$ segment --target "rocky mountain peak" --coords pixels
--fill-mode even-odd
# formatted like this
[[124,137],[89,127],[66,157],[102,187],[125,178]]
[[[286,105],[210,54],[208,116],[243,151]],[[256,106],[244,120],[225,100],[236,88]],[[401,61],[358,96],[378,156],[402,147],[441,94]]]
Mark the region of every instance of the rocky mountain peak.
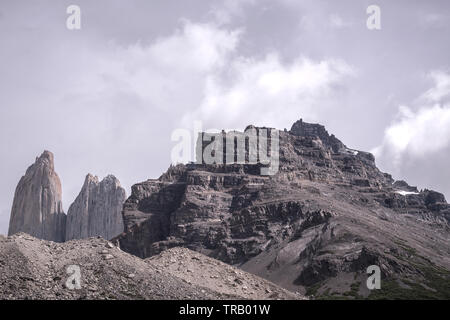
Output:
[[69,207],[66,229],[66,240],[86,238],[96,236],[101,236],[106,239],[110,239],[123,231],[122,206],[126,199],[126,192],[120,185],[119,181],[114,175],[109,175],[100,181],[98,177],[91,174],[88,174],[80,192],[73,204]]
[[37,238],[59,242],[68,240],[99,236],[109,239],[121,233],[123,229],[122,207],[126,197],[126,193],[115,176],[109,175],[100,181],[98,177],[89,173],[85,178],[82,188],[78,196],[70,207],[67,217],[63,211],[61,198],[62,193],[61,182],[54,169],[54,155],[49,151],[44,151],[26,171],[25,175],[20,179],[15,192],[8,235],[12,235],[21,232],[27,233]]
[[40,156],[36,158],[36,162],[43,163],[47,163],[50,167],[54,168],[54,157],[53,153],[47,150],[45,150]]
[[[420,192],[403,181],[395,182],[391,175],[382,172],[377,168],[372,154],[348,148],[322,125],[306,123],[299,119],[289,131],[279,131],[279,170],[272,176],[260,175],[259,164],[243,163],[219,164],[195,163],[173,166],[158,179],[150,179],[132,186],[132,193],[124,205],[123,214],[126,231],[114,240],[125,251],[144,258],[155,255],[169,248],[183,246],[206,254],[227,263],[240,265],[242,269],[264,277],[291,290],[312,291],[318,296],[333,292],[337,296],[376,296],[360,284],[366,281],[366,267],[377,264],[388,281],[396,286],[396,279],[413,279],[423,282],[424,269],[431,268],[433,273],[442,266],[448,268],[449,262],[444,253],[448,251],[448,224],[450,220],[450,207],[441,193],[425,190]],[[446,275],[433,284],[433,274],[424,281],[429,287],[443,297],[448,293],[439,286]],[[203,151],[209,142],[200,141]],[[433,238],[425,236],[433,233]]]
[[302,136],[326,136],[330,137],[327,131],[323,125],[304,122],[302,118],[294,123],[293,124],[290,131],[292,134]]
[[113,175],[109,174],[111,175],[108,175],[103,179],[101,183],[106,184],[104,185],[109,185],[114,188],[121,188],[121,184],[119,180]]
[[28,174],[37,171],[37,168],[40,168],[46,170],[51,174],[55,170],[54,161],[54,154],[49,151],[45,151],[38,157],[36,157],[34,164],[33,164],[27,168],[26,174]]
[[35,163],[28,168],[25,175],[21,178],[15,192],[12,209],[8,234],[12,235],[18,232],[25,232],[31,235],[42,239],[60,242],[64,241],[65,235],[65,221],[66,217],[63,211],[62,204],[62,191],[60,179],[54,169],[54,157],[52,153],[48,151],[44,151],[40,157],[37,157]]
[[96,176],[89,173],[88,173],[85,178],[85,180],[84,185],[88,185],[92,183],[96,184],[99,183],[99,178]]
[[319,138],[322,142],[331,147],[334,152],[338,152],[342,149],[345,149],[346,147],[343,143],[332,134],[330,135],[324,126],[319,124],[315,124],[304,122],[302,118],[293,124],[289,132],[294,135],[298,136],[311,137],[315,137]]

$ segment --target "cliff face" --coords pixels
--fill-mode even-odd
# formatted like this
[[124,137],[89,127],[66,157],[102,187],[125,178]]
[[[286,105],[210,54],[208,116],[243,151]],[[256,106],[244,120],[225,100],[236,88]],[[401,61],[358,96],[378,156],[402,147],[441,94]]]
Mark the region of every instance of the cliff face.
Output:
[[397,284],[403,280],[415,282],[413,289],[421,290],[422,284],[431,288],[424,296],[436,294],[442,297],[450,296],[450,252],[448,247],[450,207],[440,193],[428,190],[412,192],[415,188],[404,182],[395,183],[391,176],[377,169],[373,154],[350,149],[319,125],[297,121],[290,131],[279,131],[279,171],[273,176],[260,176],[261,164],[193,164],[173,166],[158,179],[146,181],[133,186],[131,195],[124,205],[125,232],[115,240],[123,250],[142,257],[151,256],[171,247],[182,246],[198,251],[228,263],[240,265],[243,269],[264,277],[291,290],[325,295],[332,291],[338,296],[374,295],[365,287],[366,267],[375,264],[380,267],[384,278],[400,295],[405,289]]
[[66,216],[63,211],[61,199],[61,183],[59,178],[54,169],[54,158],[51,152],[46,151],[27,169],[26,173],[19,182],[15,192],[11,214],[8,234],[11,235],[20,232],[24,232],[38,238],[58,242],[64,241],[65,237],[65,226]]
[[106,239],[110,239],[123,232],[123,226],[122,210],[123,204],[126,199],[126,193],[116,178],[111,175],[99,182],[98,178],[88,174],[80,193],[69,209],[67,217],[63,211],[61,197],[61,183],[58,176],[54,170],[54,155],[46,150],[26,172],[19,182],[15,192],[8,234],[12,235],[19,232],[23,232],[40,239],[61,242],[68,240],[100,236]]
[[123,232],[122,206],[126,199],[126,191],[120,186],[120,182],[112,175],[108,176],[100,182],[97,177],[88,174],[86,178],[83,186],[78,196],[70,207],[67,215],[66,236],[66,240],[86,238],[96,236],[100,236],[106,239],[110,239],[118,235]]

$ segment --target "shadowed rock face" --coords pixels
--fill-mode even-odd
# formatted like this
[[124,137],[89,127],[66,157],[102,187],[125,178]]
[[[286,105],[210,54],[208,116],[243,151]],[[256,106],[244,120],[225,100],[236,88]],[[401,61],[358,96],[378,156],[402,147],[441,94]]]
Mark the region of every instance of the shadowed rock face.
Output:
[[100,236],[106,239],[110,239],[118,235],[123,232],[122,206],[126,199],[126,191],[120,186],[120,182],[112,175],[108,176],[99,183],[98,177],[87,174],[84,184],[80,193],[68,210],[66,230],[66,240],[86,238],[96,236]]
[[[450,269],[449,228],[450,208],[442,194],[427,190],[417,192],[405,182],[395,183],[391,176],[377,169],[373,154],[348,148],[322,126],[297,121],[290,131],[279,131],[279,172],[273,176],[259,176],[261,163],[220,165],[193,164],[172,166],[159,179],[146,181],[133,186],[131,195],[125,203],[123,212],[125,232],[115,239],[123,250],[142,257],[151,256],[171,247],[182,246],[198,251],[264,277],[291,290],[325,295],[330,292],[347,297],[373,294],[364,287],[367,267],[373,263],[379,266],[386,281],[405,279],[416,282],[420,292],[422,284],[431,288],[427,294],[438,292],[439,298],[450,295],[449,285]],[[395,287],[395,293],[404,290],[394,281],[389,288]]]
[[54,158],[51,152],[45,151],[27,170],[25,175],[21,178],[15,192],[11,214],[8,234],[11,235],[20,232],[24,232],[38,238],[58,242],[62,242],[65,238],[65,226],[66,216],[63,211],[61,199],[61,183],[59,178],[54,169]]

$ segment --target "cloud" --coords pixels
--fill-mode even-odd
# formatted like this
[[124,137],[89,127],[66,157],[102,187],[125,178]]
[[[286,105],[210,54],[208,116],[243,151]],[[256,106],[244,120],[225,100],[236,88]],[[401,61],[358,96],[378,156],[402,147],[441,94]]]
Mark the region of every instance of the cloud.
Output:
[[[104,89],[105,93],[99,93],[100,96],[110,96],[119,91],[137,97],[147,108],[138,115],[141,120],[150,109],[156,109],[173,114],[182,120],[172,124],[191,129],[195,121],[202,121],[207,128],[245,128],[249,120],[258,125],[268,125],[281,128],[290,126],[293,121],[301,117],[308,119],[318,119],[328,107],[336,107],[335,96],[342,90],[341,83],[343,78],[355,75],[355,70],[344,61],[331,59],[316,61],[300,55],[291,62],[285,62],[275,51],[259,57],[240,55],[239,46],[245,33],[239,29],[234,30],[215,24],[198,24],[184,21],[183,27],[168,37],[158,39],[148,46],[137,44],[124,48],[116,48],[109,54],[103,54],[95,64],[103,67],[92,68],[102,77],[96,80],[104,83],[99,87]],[[140,127],[135,123],[131,131]]]
[[355,71],[345,62],[338,60],[332,60],[314,61],[301,56],[290,63],[283,63],[277,53],[270,53],[260,59],[244,57],[236,57],[227,64],[227,69],[209,76],[203,100],[200,107],[193,113],[188,114],[188,119],[200,119],[216,127],[226,127],[232,125],[242,128],[247,124],[249,118],[256,125],[268,125],[280,128],[290,125],[293,120],[302,117],[313,119],[317,118],[329,105],[327,99],[339,90],[339,83],[345,77],[354,75]]
[[[4,169],[14,165],[15,173],[7,176],[10,180],[4,197],[12,200],[13,187],[27,166],[45,148],[55,153],[57,171],[62,179],[64,207],[68,207],[80,190],[85,175],[89,172],[102,176],[112,173],[117,176],[125,187],[150,177],[157,177],[170,163],[172,131],[179,127],[191,128],[195,120],[204,121],[205,128],[242,128],[252,122],[280,127],[287,126],[300,117],[316,117],[335,100],[334,93],[341,91],[340,79],[352,73],[352,68],[342,61],[330,59],[317,61],[300,56],[288,63],[275,52],[258,56],[240,54],[239,47],[245,36],[244,30],[214,23],[194,23],[184,19],[172,33],[149,42],[136,42],[130,45],[100,41],[94,36],[65,34],[54,41],[52,37],[45,38],[38,48],[31,46],[25,41],[18,43],[20,52],[26,52],[4,68],[5,94],[0,97],[0,104],[10,107],[0,109],[0,141],[12,156],[5,163]],[[20,87],[27,94],[17,94],[16,87]],[[20,130],[8,123],[20,123]],[[15,164],[16,159],[21,159],[21,164]]]
[[118,90],[132,94],[143,100],[147,105],[158,108],[169,109],[181,107],[180,102],[191,96],[193,89],[201,87],[203,79],[209,74],[217,69],[223,68],[229,53],[235,50],[238,41],[239,31],[229,31],[207,24],[196,24],[184,20],[182,29],[177,29],[172,35],[157,39],[149,45],[144,45],[139,42],[125,47],[119,46],[113,43],[102,49],[87,52],[84,61],[89,61],[88,65],[79,66],[83,75],[84,80],[79,87],[70,86],[69,91],[91,96],[96,95],[102,96],[112,94]]
[[[8,189],[2,192],[6,209],[12,199],[15,185],[27,166],[46,148],[55,153],[57,171],[62,179],[64,206],[66,210],[81,188],[83,178],[89,171],[103,177],[110,173],[115,174],[126,188],[141,180],[157,176],[165,169],[170,161],[170,135],[173,128],[179,126],[179,117],[200,105],[208,76],[224,68],[229,55],[236,49],[240,31],[220,28],[212,24],[184,22],[168,36],[158,38],[147,44],[137,42],[131,45],[120,45],[114,42],[99,41],[94,37],[61,36],[57,42],[45,37],[39,47],[30,46],[23,41],[16,44],[26,46],[25,54],[17,56],[13,63],[2,65],[2,86],[6,92],[0,98],[0,104],[5,107],[0,109],[0,143],[8,149],[9,156],[5,160],[4,170],[14,165],[14,173],[2,172],[8,179]],[[19,95],[17,88],[26,93]]]
[[353,24],[349,21],[347,21],[343,19],[340,15],[336,14],[331,14],[329,17],[329,23],[332,28],[336,28],[339,29],[351,26]]
[[214,18],[214,21],[220,25],[230,24],[234,18],[238,17],[238,18],[243,16],[246,8],[255,4],[257,0],[225,0],[220,2],[220,5],[213,5],[210,14],[212,14]]
[[431,88],[422,95],[422,98],[430,102],[437,102],[437,103],[441,102],[450,95],[450,75],[442,71],[432,71],[429,76],[434,82],[435,86]]
[[433,153],[437,153],[447,148],[450,144],[450,105],[446,100],[450,93],[450,74],[440,71],[434,71],[428,75],[434,81],[434,86],[421,95],[415,104],[420,104],[416,109],[406,106],[400,106],[398,114],[393,123],[385,130],[384,137],[382,144],[373,150],[376,156],[381,158],[381,162],[392,162],[393,166],[396,167],[403,165],[406,160],[410,162],[417,158],[431,157]]
[[423,27],[428,28],[439,28],[444,27],[446,26],[446,22],[448,19],[445,14],[435,13],[428,13],[424,14],[422,12],[418,18],[419,22]]

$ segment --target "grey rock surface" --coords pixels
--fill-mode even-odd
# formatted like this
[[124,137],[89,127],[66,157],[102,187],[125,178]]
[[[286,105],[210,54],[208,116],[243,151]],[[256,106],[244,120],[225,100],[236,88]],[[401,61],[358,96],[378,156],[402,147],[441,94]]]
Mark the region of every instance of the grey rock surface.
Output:
[[[390,175],[382,172],[376,166],[374,156],[367,152],[351,149],[318,124],[309,124],[300,120],[295,123],[290,131],[279,131],[280,161],[278,174],[271,176],[259,176],[261,164],[193,164],[172,166],[158,179],[151,179],[133,186],[131,195],[123,206],[125,232],[114,240],[123,250],[144,258],[152,256],[170,248],[182,246],[202,253],[263,277],[288,289],[316,296],[347,298],[369,297],[376,298],[450,298],[450,206],[441,193],[428,190],[419,191],[404,182],[395,182]],[[371,292],[365,287],[366,269],[371,264],[379,265],[386,285],[384,290]]]
[[88,174],[81,190],[79,194],[68,210],[66,228],[66,240],[79,239],[96,236],[100,236],[106,239],[110,239],[118,235],[123,232],[122,206],[126,199],[126,191],[120,186],[120,182],[114,176],[110,175],[99,182],[98,177]]
[[8,234],[11,235],[20,232],[25,232],[38,238],[52,241],[61,242],[65,240],[65,228],[66,216],[63,211],[61,198],[62,196],[61,183],[59,178],[54,169],[54,157],[51,152],[45,151],[40,157],[36,158],[35,163],[28,168],[25,175],[20,180],[15,191],[10,220]]
[[[52,300],[107,299],[188,299],[193,300],[216,299],[300,299],[305,297],[293,294],[265,280],[197,253],[184,249],[164,252],[164,254],[145,260],[124,252],[110,242],[100,238],[92,238],[70,241],[63,243],[55,243],[34,238],[26,234],[20,233],[7,238],[0,237],[0,299],[48,299]],[[74,268],[78,268],[79,282],[75,281]],[[189,277],[185,278],[184,273],[189,273]],[[242,286],[238,291],[235,286]],[[202,282],[194,280],[203,278]]]

